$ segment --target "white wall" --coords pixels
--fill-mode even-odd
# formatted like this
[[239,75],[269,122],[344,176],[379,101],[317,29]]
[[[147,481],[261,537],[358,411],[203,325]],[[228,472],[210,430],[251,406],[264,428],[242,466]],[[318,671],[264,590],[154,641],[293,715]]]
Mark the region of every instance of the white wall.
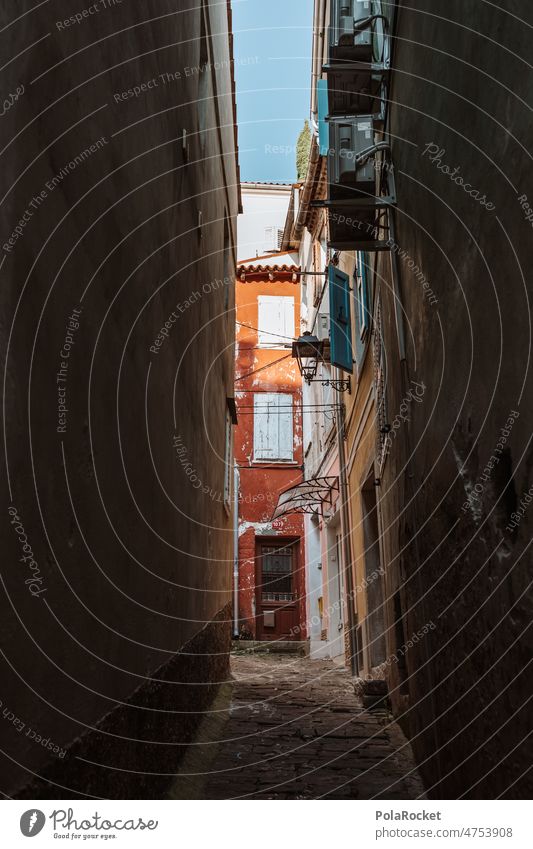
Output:
[[320,532],[316,520],[306,513],[305,518],[306,566],[306,590],[307,594],[306,601],[308,628],[308,636],[310,640],[310,653],[312,658],[324,657],[328,645],[321,641],[321,629],[318,599],[323,596]]
[[[255,184],[241,184],[242,194],[243,214],[238,217],[237,234],[238,245],[237,256],[238,262],[258,256],[262,256],[278,249],[277,240],[277,230],[283,230],[290,200],[291,186],[274,186]],[[268,228],[274,228],[274,233],[269,239],[266,232]]]

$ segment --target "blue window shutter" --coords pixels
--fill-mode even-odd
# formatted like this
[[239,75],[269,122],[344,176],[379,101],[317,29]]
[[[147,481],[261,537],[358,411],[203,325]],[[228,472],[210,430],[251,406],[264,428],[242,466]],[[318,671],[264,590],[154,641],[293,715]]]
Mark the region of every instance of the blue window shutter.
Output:
[[317,83],[318,128],[319,138],[319,151],[321,156],[327,156],[329,148],[329,125],[326,120],[329,108],[328,103],[328,87],[327,80],[319,79]]
[[330,321],[331,335],[331,364],[349,373],[353,373],[353,361],[351,327],[349,276],[331,264],[329,270]]

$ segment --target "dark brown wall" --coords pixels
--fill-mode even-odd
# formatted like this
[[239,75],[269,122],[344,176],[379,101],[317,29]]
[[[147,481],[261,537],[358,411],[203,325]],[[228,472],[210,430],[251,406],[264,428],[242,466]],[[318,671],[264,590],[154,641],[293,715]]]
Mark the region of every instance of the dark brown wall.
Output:
[[[531,544],[533,512],[530,506],[516,528],[508,529],[519,504],[533,483],[531,428],[533,395],[530,363],[533,238],[518,198],[524,193],[533,200],[531,108],[533,104],[529,67],[532,10],[527,2],[508,2],[500,12],[494,4],[426,1],[401,8],[397,33],[391,118],[398,191],[397,244],[407,255],[398,257],[405,317],[407,368],[400,367],[387,256],[382,257],[388,364],[389,419],[395,418],[412,379],[427,385],[422,402],[410,404],[410,424],[401,428],[388,460],[380,492],[388,570],[389,624],[393,621],[392,595],[400,585],[406,638],[432,622],[436,625],[408,651],[409,701],[401,700],[397,664],[389,669],[393,701],[410,735],[431,797],[524,797],[530,795],[531,670]],[[438,302],[431,303],[413,264],[424,274]],[[460,176],[480,195],[475,199],[451,179]],[[518,413],[504,444],[499,440],[513,410]],[[430,143],[445,151],[432,162],[424,151]],[[463,509],[469,493],[478,484],[479,499]],[[390,631],[389,653],[397,647]]]
[[[200,63],[201,4],[180,13],[171,2],[123,3],[100,11],[63,30],[55,24],[73,14],[70,3],[53,0],[7,27],[15,15],[12,4],[0,3],[3,54],[15,58],[3,73],[5,95],[23,84],[25,91],[2,118],[2,201],[0,213],[2,275],[0,330],[5,380],[5,448],[1,641],[2,693],[0,790],[13,796],[39,773],[64,775],[98,795],[101,768],[78,762],[78,770],[58,768],[59,757],[36,740],[35,734],[66,751],[63,763],[77,755],[69,747],[107,717],[105,728],[119,735],[119,746],[100,759],[112,771],[136,738],[179,740],[187,725],[178,713],[206,702],[198,691],[226,675],[226,644],[217,632],[211,641],[196,636],[228,605],[232,554],[232,521],[223,503],[226,397],[233,394],[234,263],[233,244],[238,197],[227,5],[206,1],[207,32],[211,34],[211,67],[188,73]],[[195,661],[194,685],[151,736],[143,711],[130,705],[173,704],[166,691],[150,702],[151,678],[189,681],[189,664],[180,660],[179,650],[198,639],[203,647]],[[81,311],[64,384],[57,384],[67,323],[75,308]],[[39,569],[32,591],[13,521],[20,520]],[[46,190],[46,183],[102,136],[100,149],[78,161],[55,189]],[[66,430],[58,433],[58,387],[66,388]],[[177,316],[161,346],[154,342],[172,312]],[[28,208],[26,227],[11,246],[7,241]],[[115,94],[146,84],[139,95],[121,101]],[[178,457],[173,441],[178,434],[187,452]],[[33,196],[47,192],[39,208],[29,207]],[[187,156],[181,142],[187,130]],[[127,791],[117,783],[117,797]]]

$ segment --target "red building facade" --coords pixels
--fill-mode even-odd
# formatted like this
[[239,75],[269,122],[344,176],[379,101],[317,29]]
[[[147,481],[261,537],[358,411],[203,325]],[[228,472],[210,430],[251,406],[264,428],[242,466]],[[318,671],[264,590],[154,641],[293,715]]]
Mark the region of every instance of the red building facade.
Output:
[[303,517],[295,513],[273,522],[272,518],[280,492],[300,482],[303,476],[302,421],[302,383],[300,374],[290,349],[292,339],[298,335],[300,308],[299,270],[291,254],[275,254],[242,263],[237,270],[236,297],[237,340],[236,355],[236,398],[239,423],[235,430],[235,459],[239,478],[238,557],[238,617],[240,638],[259,640],[305,640],[305,554]]

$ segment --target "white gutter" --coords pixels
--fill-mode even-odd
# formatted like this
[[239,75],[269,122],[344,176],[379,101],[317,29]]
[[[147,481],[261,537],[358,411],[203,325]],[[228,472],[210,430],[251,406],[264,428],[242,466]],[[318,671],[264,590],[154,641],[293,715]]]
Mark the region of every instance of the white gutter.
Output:
[[[337,442],[339,469],[339,488],[343,552],[345,585],[348,602],[347,606],[348,620],[348,632],[350,651],[350,667],[352,675],[356,676],[360,674],[357,663],[357,652],[356,629],[358,624],[355,606],[355,601],[351,547],[351,529],[345,445],[345,406],[343,404],[338,406],[336,413]],[[335,368],[336,377],[341,378],[340,371]]]
[[324,40],[326,29],[325,19],[327,0],[315,0],[314,8],[312,62],[311,103],[311,123],[316,135],[318,130],[317,113],[317,94],[316,96],[317,83],[320,78],[324,52]]
[[239,540],[239,473],[237,465],[235,463],[234,472],[234,557],[233,580],[233,635],[236,639],[239,635]]

